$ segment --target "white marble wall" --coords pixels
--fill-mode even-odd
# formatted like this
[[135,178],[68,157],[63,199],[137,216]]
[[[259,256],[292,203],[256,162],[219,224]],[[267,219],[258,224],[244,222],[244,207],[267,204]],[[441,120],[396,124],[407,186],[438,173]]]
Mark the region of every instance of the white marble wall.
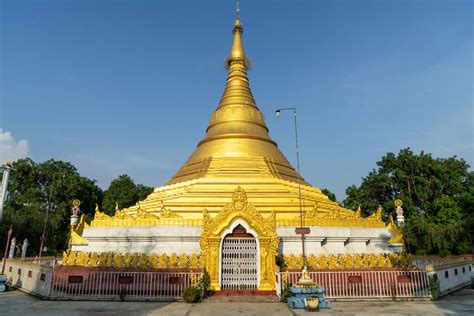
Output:
[[[73,244],[72,251],[96,252],[145,253],[164,253],[168,254],[175,253],[200,253],[199,241],[202,231],[202,227],[184,226],[148,226],[144,227],[87,227],[82,235],[90,241],[84,244]],[[306,254],[370,253],[400,252],[402,247],[391,247],[387,243],[391,236],[390,230],[383,228],[359,228],[323,227],[313,226],[310,233],[306,238]],[[301,237],[295,234],[295,227],[277,227],[277,233],[280,238],[279,252],[285,255],[293,254],[297,255],[301,254]]]
[[[360,253],[372,253],[376,254],[381,253],[398,252],[402,251],[401,247],[392,247],[388,245],[388,241],[391,237],[391,231],[385,228],[364,228],[352,227],[348,228],[334,227],[324,227],[312,226],[310,234],[306,236],[306,241],[305,245],[307,254],[313,254],[317,255],[321,254]],[[295,254],[293,255],[301,254],[302,250],[301,240],[300,236],[295,234],[295,227],[277,227],[277,232],[280,239],[279,252],[285,255]]]
[[83,236],[90,241],[86,244],[73,244],[72,251],[99,252],[142,253],[155,253],[159,254],[164,253],[169,254],[174,253],[179,254],[184,253],[188,254],[195,253],[200,254],[200,249],[199,242],[202,231],[202,227],[186,226],[148,226],[144,227],[89,227],[84,230]]

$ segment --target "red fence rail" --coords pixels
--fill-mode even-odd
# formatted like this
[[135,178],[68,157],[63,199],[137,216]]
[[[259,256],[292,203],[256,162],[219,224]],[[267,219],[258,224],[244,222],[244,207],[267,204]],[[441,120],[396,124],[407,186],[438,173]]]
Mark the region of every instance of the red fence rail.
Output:
[[102,271],[92,272],[86,275],[74,275],[70,273],[63,273],[55,271],[52,278],[50,297],[74,299],[135,299],[164,300],[168,299],[172,300],[181,298],[183,292],[186,287],[195,284],[201,276],[202,272],[136,272],[114,271]]
[[[312,279],[319,285],[325,288],[325,293],[326,297],[335,299],[342,298],[430,298],[430,293],[428,287],[428,276],[426,271],[399,271],[395,270],[385,271],[362,271],[315,271],[309,272]],[[292,285],[296,283],[301,276],[301,272],[281,272],[277,279],[281,281],[279,285],[283,288],[286,284]]]

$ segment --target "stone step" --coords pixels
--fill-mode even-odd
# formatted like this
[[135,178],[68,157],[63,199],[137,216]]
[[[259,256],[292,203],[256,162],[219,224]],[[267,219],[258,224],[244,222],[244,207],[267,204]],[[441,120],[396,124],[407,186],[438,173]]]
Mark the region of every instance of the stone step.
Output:
[[272,291],[263,292],[259,291],[251,290],[237,290],[239,291],[231,290],[225,290],[217,292],[211,296],[206,299],[206,302],[279,302],[279,297]]
[[279,300],[278,296],[274,295],[275,296],[214,296],[207,298],[204,302],[212,303],[217,302],[278,302]]

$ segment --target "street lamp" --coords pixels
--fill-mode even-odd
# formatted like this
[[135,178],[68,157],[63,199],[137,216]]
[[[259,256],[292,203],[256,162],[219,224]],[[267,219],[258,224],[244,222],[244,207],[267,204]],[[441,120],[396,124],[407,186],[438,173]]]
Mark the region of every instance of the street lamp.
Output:
[[0,223],[2,220],[3,214],[4,204],[8,190],[8,183],[9,179],[10,171],[13,170],[11,161],[8,161],[0,167],[0,169],[4,171],[3,172],[1,189],[0,198]]
[[[53,173],[53,178],[50,187],[49,195],[48,200],[47,210],[44,223],[42,234],[40,237],[40,241],[39,258],[41,258],[43,250],[43,248],[45,240],[45,235],[49,214],[51,210],[51,204],[52,192],[56,176],[56,173]],[[65,175],[66,174],[62,174],[63,178]]]
[[305,243],[305,235],[310,234],[310,227],[303,227],[303,213],[302,209],[301,188],[300,170],[299,151],[297,126],[296,107],[289,107],[287,108],[280,108],[275,111],[277,117],[280,117],[281,111],[293,111],[294,119],[294,125],[295,141],[296,147],[297,169],[298,192],[299,198],[300,220],[300,227],[295,229],[296,234],[301,235],[302,245],[303,267],[306,267]]

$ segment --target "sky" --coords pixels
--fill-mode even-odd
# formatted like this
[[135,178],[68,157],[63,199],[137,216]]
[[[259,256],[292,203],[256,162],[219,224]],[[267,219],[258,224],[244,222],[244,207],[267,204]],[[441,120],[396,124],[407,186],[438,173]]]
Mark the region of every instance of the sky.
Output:
[[[183,164],[204,136],[208,121],[222,94],[227,73],[222,65],[231,48],[235,1],[69,0],[0,0],[0,161],[12,160],[28,156],[39,162],[51,159],[71,161],[82,175],[94,179],[104,190],[119,174],[129,174],[136,182],[156,187],[164,184]],[[265,116],[272,137],[292,164],[296,165],[292,115],[282,115],[278,120],[273,113],[277,107],[297,107],[302,176],[314,186],[331,189],[341,201],[348,185],[358,185],[384,154],[409,147],[417,154],[422,150],[436,157],[457,156],[474,165],[473,126],[473,2],[460,0],[379,0],[275,1],[241,0],[240,4],[244,46],[253,66],[249,74],[251,87],[258,106]]]

